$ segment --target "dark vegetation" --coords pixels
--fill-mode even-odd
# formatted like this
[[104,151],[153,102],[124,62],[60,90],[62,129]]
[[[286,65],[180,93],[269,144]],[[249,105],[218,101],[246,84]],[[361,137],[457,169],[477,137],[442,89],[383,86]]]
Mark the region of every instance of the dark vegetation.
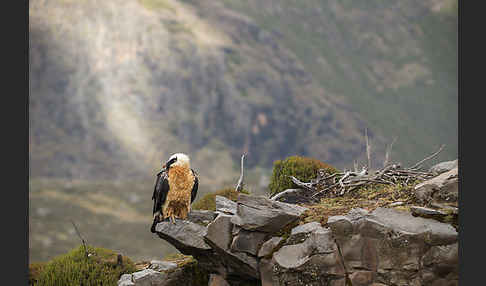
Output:
[[125,273],[130,273],[135,271],[135,265],[128,257],[124,256],[119,257],[117,253],[104,248],[88,246],[87,251],[90,257],[87,257],[83,246],[80,246],[67,253],[59,256],[46,263],[34,263],[29,266],[29,285],[87,285],[116,285],[120,276]]
[[313,158],[297,156],[292,156],[282,160],[278,160],[274,162],[273,171],[269,187],[270,194],[273,195],[287,189],[295,188],[295,186],[289,177],[289,176],[293,176],[302,181],[307,182],[317,177],[317,171],[320,169],[325,169],[330,175],[338,171],[337,169],[325,163]]

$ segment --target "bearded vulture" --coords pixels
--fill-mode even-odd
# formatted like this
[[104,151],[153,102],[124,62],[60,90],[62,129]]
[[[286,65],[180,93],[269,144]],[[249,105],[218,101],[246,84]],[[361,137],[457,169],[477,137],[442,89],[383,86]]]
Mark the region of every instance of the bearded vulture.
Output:
[[197,174],[194,170],[190,168],[190,158],[185,154],[179,153],[172,155],[157,175],[152,198],[153,202],[153,223],[151,227],[151,232],[155,234],[155,227],[157,223],[168,218],[175,224],[175,218],[186,219],[191,209],[191,204],[194,200],[197,194],[198,186],[198,179]]

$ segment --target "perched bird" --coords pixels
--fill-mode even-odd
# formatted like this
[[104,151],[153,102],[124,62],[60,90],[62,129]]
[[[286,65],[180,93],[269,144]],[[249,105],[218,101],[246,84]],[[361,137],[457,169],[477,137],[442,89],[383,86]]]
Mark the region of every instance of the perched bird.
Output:
[[156,224],[165,219],[170,218],[173,223],[175,223],[175,218],[186,219],[191,209],[191,204],[194,200],[196,196],[198,188],[198,179],[197,174],[190,166],[190,159],[186,154],[180,153],[176,153],[171,156],[157,176],[152,198],[154,202],[153,207],[153,216],[154,220],[150,231],[154,234]]

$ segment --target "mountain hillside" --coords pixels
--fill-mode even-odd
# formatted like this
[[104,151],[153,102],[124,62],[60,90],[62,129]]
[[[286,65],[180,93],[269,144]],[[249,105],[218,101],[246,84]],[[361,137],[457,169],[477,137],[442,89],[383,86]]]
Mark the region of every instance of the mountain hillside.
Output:
[[198,15],[200,9],[174,1],[127,1],[122,4],[117,1],[58,1],[50,2],[32,1],[30,7],[30,176],[69,177],[80,179],[151,175],[170,154],[179,151],[191,153],[194,164],[208,181],[217,179],[217,175],[232,170],[242,152],[249,152],[248,163],[252,166],[258,165],[269,166],[277,158],[293,154],[311,154],[331,163],[347,162],[361,153],[363,132],[366,125],[341,98],[332,96],[318,83],[289,49],[279,43],[278,36],[261,28],[251,19],[222,8],[220,12],[207,17]]
[[[281,42],[293,52],[316,82],[326,89],[331,96],[343,96],[353,112],[360,114],[370,129],[386,137],[388,143],[396,136],[398,141],[393,146],[400,161],[410,163],[419,159],[421,154],[430,152],[430,146],[438,146],[443,143],[447,145],[444,157],[451,158],[457,153],[458,91],[458,29],[458,0],[396,1],[332,1],[301,1],[283,0],[249,1],[224,0],[224,6],[251,16],[264,29],[281,35]],[[211,1],[190,1],[194,3],[203,3]]]

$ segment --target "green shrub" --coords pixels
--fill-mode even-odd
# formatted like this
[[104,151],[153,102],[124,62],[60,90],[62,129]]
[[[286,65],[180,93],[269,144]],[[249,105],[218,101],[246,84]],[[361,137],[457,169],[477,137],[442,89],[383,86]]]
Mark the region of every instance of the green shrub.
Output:
[[136,271],[134,263],[127,257],[123,256],[120,265],[117,261],[117,254],[110,250],[102,248],[98,248],[87,246],[88,253],[93,254],[87,259],[82,245],[65,254],[61,255],[46,263],[41,264],[37,263],[30,266],[29,281],[33,285],[117,285],[120,276],[125,273],[131,273]]
[[[216,195],[222,196],[227,198],[235,202],[237,198],[239,193],[234,190],[234,188],[224,188],[226,189],[222,189],[215,192],[209,193],[207,194],[197,201],[192,205],[192,209],[199,210],[210,210],[215,211],[216,207],[215,199]],[[249,192],[243,189],[241,192],[247,194],[249,194]]]
[[298,156],[291,156],[282,161],[281,159],[274,162],[273,171],[269,186],[270,193],[273,195],[290,188],[295,188],[295,186],[288,176],[293,176],[303,182],[307,182],[317,177],[317,171],[320,169],[326,169],[331,174],[337,172],[337,169],[316,159]]

